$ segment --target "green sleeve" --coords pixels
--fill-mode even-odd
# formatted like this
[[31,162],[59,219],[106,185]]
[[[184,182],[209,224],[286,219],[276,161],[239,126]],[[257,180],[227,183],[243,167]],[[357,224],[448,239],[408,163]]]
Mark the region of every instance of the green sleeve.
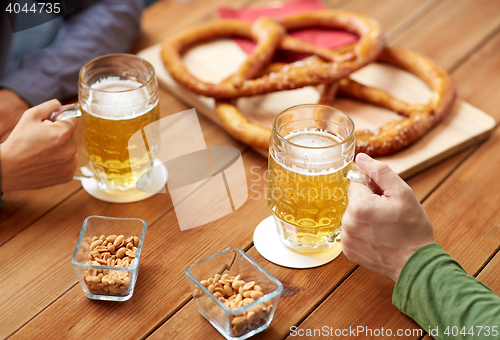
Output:
[[[422,328],[436,339],[500,339],[500,298],[488,287],[484,283],[469,275],[465,271],[440,245],[433,243],[418,249],[406,262],[401,272],[393,292],[393,304],[404,313],[416,321]],[[448,327],[448,334],[445,333]]]

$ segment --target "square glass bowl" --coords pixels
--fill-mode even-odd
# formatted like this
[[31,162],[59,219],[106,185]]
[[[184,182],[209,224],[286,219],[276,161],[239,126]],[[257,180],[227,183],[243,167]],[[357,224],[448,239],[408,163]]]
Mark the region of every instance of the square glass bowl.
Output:
[[[212,256],[191,265],[186,269],[186,274],[194,300],[200,313],[227,339],[245,339],[264,330],[270,325],[283,289],[282,283],[268,273],[242,250],[234,247],[230,247]],[[252,302],[237,309],[230,308],[209,291],[215,289],[207,280],[217,275],[223,278],[226,273],[230,278],[239,276],[242,280],[254,289],[261,289],[262,294],[253,295],[257,298]],[[233,294],[237,296],[235,290]]]
[[[126,301],[132,297],[138,274],[141,255],[147,224],[144,220],[133,218],[121,218],[97,216],[90,216],[85,219],[72,259],[72,264],[81,286],[86,296],[92,299],[115,301]],[[120,234],[124,236],[122,241]]]

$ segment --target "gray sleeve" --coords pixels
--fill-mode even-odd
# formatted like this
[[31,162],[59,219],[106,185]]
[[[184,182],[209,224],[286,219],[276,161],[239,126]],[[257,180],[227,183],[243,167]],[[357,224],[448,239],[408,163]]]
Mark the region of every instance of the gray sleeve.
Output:
[[140,19],[143,7],[143,0],[102,0],[97,2],[90,0],[91,4],[73,15],[67,20],[54,41],[50,46],[29,55],[24,59],[20,69],[12,73],[0,82],[0,87],[5,87],[14,90],[31,105],[36,105],[53,98],[62,100],[77,94],[78,74],[81,67],[88,61],[103,54],[125,52],[129,50],[137,37],[140,30]]

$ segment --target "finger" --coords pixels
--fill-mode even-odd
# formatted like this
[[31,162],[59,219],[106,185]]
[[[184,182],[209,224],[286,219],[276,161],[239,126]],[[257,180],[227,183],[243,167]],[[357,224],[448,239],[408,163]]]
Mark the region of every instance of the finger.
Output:
[[32,119],[39,121],[42,121],[48,119],[50,115],[56,108],[61,106],[61,104],[56,98],[51,100],[43,103],[33,107],[27,110],[23,115],[21,119],[25,118]]
[[349,185],[348,192],[348,198],[350,203],[353,202],[357,201],[361,201],[365,199],[369,196],[371,196],[375,195],[371,189],[364,185],[357,182],[351,181]]
[[76,129],[78,125],[78,121],[77,118],[66,118],[62,120],[57,120],[54,122],[52,123],[57,126],[64,127],[65,129],[69,129],[69,131],[72,135]]
[[400,186],[405,186],[404,181],[400,178],[398,174],[393,171],[388,165],[382,162],[373,159],[367,155],[363,153],[359,153],[356,158],[356,163],[361,171],[365,173],[368,176],[379,186],[383,193],[387,196],[387,192],[392,190],[396,192],[402,187]]
[[74,175],[76,172],[78,168],[79,159],[78,154],[75,154],[73,165],[72,174]]

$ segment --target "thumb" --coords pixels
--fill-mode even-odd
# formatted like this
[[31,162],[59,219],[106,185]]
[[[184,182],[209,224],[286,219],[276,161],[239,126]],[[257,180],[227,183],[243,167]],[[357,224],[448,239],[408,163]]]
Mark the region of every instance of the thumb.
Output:
[[369,156],[363,153],[359,153],[356,157],[356,163],[360,170],[372,179],[380,188],[384,195],[389,196],[387,192],[397,192],[400,187],[404,183],[397,173],[392,170],[388,165],[382,162],[373,159]]
[[38,121],[42,121],[48,119],[50,115],[57,107],[61,106],[61,103],[57,99],[53,99],[28,109],[23,115],[24,119],[30,119]]

